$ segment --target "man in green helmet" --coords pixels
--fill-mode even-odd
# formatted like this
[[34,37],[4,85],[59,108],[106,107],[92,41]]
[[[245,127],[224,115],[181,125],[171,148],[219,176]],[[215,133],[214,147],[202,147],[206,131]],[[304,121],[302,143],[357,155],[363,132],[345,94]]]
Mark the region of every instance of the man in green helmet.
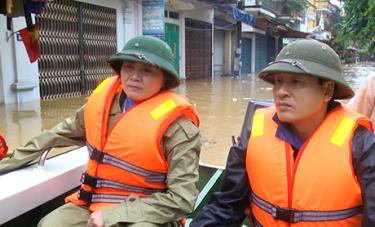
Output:
[[38,226],[54,227],[65,226],[129,226],[133,227],[154,226],[178,226],[180,221],[193,210],[196,197],[200,147],[199,120],[194,107],[181,97],[169,90],[179,85],[179,78],[174,68],[172,51],[166,43],[157,38],[149,36],[140,36],[130,39],[121,51],[110,58],[109,62],[116,75],[103,81],[90,96],[86,104],[76,112],[75,116],[66,119],[47,132],[43,133],[30,141],[24,147],[17,149],[11,158],[0,162],[0,171],[4,173],[25,165],[40,156],[41,151],[47,148],[74,145],[87,145],[90,156],[85,172],[82,176],[80,189],[65,199],[66,204],[51,212],[40,221]]
[[277,58],[260,72],[260,78],[272,84],[274,102],[271,106],[250,111],[246,117],[241,138],[230,150],[221,191],[215,194],[210,202],[189,226],[199,227],[210,226],[239,226],[247,215],[254,226],[375,226],[375,136],[372,131],[372,125],[369,119],[342,106],[336,99],[347,99],[353,96],[353,91],[343,78],[340,60],[334,51],[326,44],[311,39],[302,39],[291,43],[282,49]]

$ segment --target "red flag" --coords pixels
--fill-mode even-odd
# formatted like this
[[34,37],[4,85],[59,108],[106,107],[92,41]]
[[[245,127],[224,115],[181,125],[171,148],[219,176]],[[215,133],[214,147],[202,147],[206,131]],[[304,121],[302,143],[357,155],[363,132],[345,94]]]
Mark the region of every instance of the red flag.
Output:
[[5,140],[0,133],[0,160],[7,154],[8,148]]
[[31,31],[27,30],[27,28],[26,28],[19,30],[19,32],[20,34],[25,47],[31,63],[36,61],[40,55],[39,38],[39,25],[37,24],[33,26],[33,30]]

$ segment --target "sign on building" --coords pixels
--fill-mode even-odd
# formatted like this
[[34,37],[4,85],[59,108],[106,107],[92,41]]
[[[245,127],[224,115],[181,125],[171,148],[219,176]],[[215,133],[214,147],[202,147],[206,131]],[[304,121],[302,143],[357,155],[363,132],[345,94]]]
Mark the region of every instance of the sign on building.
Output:
[[143,22],[142,26],[144,35],[150,35],[158,37],[162,39],[164,39],[165,26],[164,19],[164,0],[143,0],[142,2],[143,16]]

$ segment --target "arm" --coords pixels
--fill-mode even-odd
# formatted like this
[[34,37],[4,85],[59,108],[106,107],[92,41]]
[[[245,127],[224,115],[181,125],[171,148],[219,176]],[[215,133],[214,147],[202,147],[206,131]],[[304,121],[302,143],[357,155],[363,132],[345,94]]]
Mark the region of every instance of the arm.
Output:
[[374,134],[365,128],[360,125],[356,130],[352,142],[352,155],[353,168],[361,187],[362,192],[362,196],[364,204],[364,210],[363,217],[362,226],[365,227],[375,226],[375,134]]
[[104,220],[105,226],[110,226],[120,222],[136,223],[139,222],[152,222],[160,224],[168,223],[178,221],[182,219],[192,212],[197,195],[196,196],[197,189],[196,184],[198,180],[199,155],[201,146],[199,130],[196,126],[185,118],[180,118],[168,128],[164,135],[163,140],[161,145],[164,150],[169,167],[167,178],[167,185],[168,189],[166,193],[155,193],[151,196],[147,198],[132,197],[119,205],[103,208],[102,215]]
[[363,85],[358,91],[352,99],[348,102],[347,106],[353,110],[366,116],[369,116],[370,114],[370,110],[368,92],[369,92],[368,85],[369,84],[365,83]]
[[40,157],[42,151],[48,148],[57,147],[63,147],[68,146],[77,145],[81,146],[85,144],[85,136],[83,120],[83,107],[76,111],[75,116],[66,119],[51,129],[47,131],[43,132],[31,140],[23,147],[18,148],[15,150],[10,158],[4,159],[0,162],[0,174],[6,173],[25,166]]
[[375,123],[375,73],[373,73],[369,75],[369,76],[358,91],[356,93],[354,97],[348,102],[347,106],[352,109],[370,118],[373,122],[374,125]]
[[191,222],[190,227],[215,226],[240,226],[245,216],[245,208],[249,206],[249,200],[250,190],[245,166],[246,154],[246,149],[237,144],[232,146],[229,153],[222,187],[220,192],[214,193],[213,197],[210,202],[196,218]]

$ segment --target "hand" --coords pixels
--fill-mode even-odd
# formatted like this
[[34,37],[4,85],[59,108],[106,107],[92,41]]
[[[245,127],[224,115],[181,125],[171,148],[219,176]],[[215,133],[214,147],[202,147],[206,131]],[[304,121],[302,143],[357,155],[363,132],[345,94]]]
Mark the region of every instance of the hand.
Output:
[[102,217],[102,213],[101,211],[97,211],[93,213],[92,213],[89,218],[87,223],[87,227],[104,227],[104,222]]

